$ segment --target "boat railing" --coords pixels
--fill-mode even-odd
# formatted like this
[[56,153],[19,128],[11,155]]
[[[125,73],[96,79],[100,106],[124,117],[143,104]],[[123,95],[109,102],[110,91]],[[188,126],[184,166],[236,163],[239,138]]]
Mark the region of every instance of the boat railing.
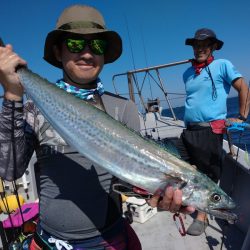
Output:
[[[136,103],[136,95],[138,95],[139,101],[145,113],[147,113],[154,109],[150,109],[152,110],[148,109],[153,107],[151,105],[150,107],[150,102],[155,99],[152,98],[148,100],[148,102],[145,101],[143,93],[143,88],[145,88],[145,82],[147,78],[149,78],[153,80],[155,84],[159,87],[160,90],[163,95],[164,99],[167,103],[169,109],[170,109],[172,116],[174,120],[177,120],[176,116],[173,109],[169,96],[170,93],[169,93],[166,88],[162,76],[161,78],[160,69],[171,67],[187,63],[190,63],[190,59],[186,60],[185,60],[161,65],[134,70],[128,71],[124,73],[117,74],[113,76],[112,81],[115,92],[119,95],[122,95],[118,90],[116,86],[116,79],[119,77],[123,76],[127,76],[128,90],[129,94],[128,92],[129,97],[132,101]],[[141,80],[141,84],[139,81],[138,73],[143,73],[144,75],[140,78]],[[176,93],[171,93],[172,94],[178,94]],[[136,91],[135,93],[135,89],[136,87]],[[181,94],[184,95],[186,94]],[[159,102],[158,105],[159,107]]]

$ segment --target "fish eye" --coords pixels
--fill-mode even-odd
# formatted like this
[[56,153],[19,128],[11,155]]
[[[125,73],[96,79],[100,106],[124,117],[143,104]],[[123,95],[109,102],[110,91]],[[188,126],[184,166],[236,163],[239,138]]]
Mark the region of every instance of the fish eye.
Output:
[[211,200],[214,202],[219,202],[221,200],[221,196],[219,194],[215,193],[211,195]]

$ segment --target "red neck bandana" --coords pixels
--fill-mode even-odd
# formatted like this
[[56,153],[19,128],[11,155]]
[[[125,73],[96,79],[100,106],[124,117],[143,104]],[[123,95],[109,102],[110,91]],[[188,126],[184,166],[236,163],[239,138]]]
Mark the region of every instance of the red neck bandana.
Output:
[[202,69],[209,65],[214,59],[213,55],[212,57],[211,55],[206,61],[202,63],[198,63],[194,58],[192,61],[192,66],[194,67],[196,75],[199,75]]

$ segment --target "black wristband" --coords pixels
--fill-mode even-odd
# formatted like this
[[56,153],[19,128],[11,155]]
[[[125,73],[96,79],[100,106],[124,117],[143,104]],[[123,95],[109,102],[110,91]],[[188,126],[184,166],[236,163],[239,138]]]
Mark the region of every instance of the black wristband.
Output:
[[240,114],[239,114],[237,118],[245,122],[247,119],[248,118],[246,118]]

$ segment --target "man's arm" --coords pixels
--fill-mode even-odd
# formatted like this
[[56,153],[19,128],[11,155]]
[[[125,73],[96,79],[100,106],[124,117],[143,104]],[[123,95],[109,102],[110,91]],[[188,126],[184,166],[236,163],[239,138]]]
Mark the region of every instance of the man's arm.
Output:
[[33,137],[33,135],[26,138],[25,127],[25,122],[23,112],[23,105],[22,101],[23,93],[23,88],[20,83],[18,75],[16,71],[17,67],[25,66],[26,62],[15,53],[11,45],[6,45],[6,47],[0,47],[0,82],[4,90],[4,98],[2,110],[0,114],[0,177],[6,180],[11,181],[20,177],[21,177],[28,165],[29,161],[34,149],[32,146],[31,140],[27,139]]
[[23,110],[23,105],[21,101],[20,102],[12,101],[4,99],[3,104],[2,111],[0,114],[0,176],[5,180],[11,181],[21,177],[28,166],[29,162],[34,150],[34,133],[25,133],[26,123],[24,119]]
[[3,87],[4,91],[4,97],[9,100],[14,101],[18,101],[22,100],[23,92],[23,88],[21,84],[17,73],[16,72],[17,67],[24,66],[26,65],[26,61],[25,61],[14,52],[12,46],[7,44],[5,48],[0,46],[0,82]]
[[250,90],[248,86],[244,80],[243,78],[237,78],[233,83],[233,87],[235,88],[238,93],[239,101],[239,115],[240,115],[246,119],[249,113],[250,97]]

